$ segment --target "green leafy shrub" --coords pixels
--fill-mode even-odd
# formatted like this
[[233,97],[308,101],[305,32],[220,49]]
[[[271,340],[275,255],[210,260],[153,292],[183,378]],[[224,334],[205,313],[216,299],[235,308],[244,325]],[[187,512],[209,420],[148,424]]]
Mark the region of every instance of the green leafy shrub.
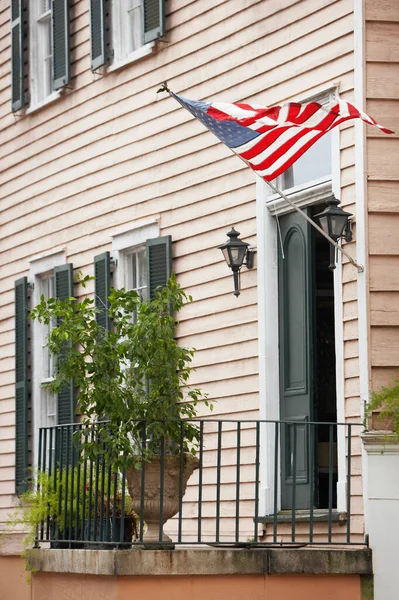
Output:
[[394,381],[391,386],[385,386],[376,392],[372,392],[370,401],[367,406],[365,411],[366,425],[371,416],[374,411],[379,411],[378,415],[378,419],[384,422],[384,425],[387,429],[392,430],[399,438],[399,376]]
[[[139,468],[139,455],[148,460],[164,446],[165,452],[176,453],[181,449],[195,453],[199,437],[199,428],[188,420],[195,418],[198,401],[209,405],[206,394],[188,386],[194,350],[179,346],[175,338],[176,324],[174,316],[190,300],[172,275],[167,285],[159,291],[154,299],[143,301],[137,292],[113,289],[109,297],[109,312],[113,325],[111,332],[104,330],[96,321],[97,310],[93,299],[85,298],[79,302],[72,298],[62,301],[55,299],[43,299],[31,312],[31,318],[53,325],[48,338],[48,346],[51,353],[58,358],[53,381],[46,385],[54,395],[73,378],[77,389],[77,403],[84,424],[82,445],[86,456],[93,458],[103,454],[111,461],[114,469],[134,463]],[[89,435],[95,422],[97,436]],[[85,284],[87,277],[80,281]]]

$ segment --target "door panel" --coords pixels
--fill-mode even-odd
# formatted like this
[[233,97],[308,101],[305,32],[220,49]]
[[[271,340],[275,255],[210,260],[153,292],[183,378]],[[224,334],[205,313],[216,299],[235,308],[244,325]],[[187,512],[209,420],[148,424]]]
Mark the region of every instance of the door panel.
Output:
[[279,246],[279,342],[280,364],[280,420],[293,422],[282,427],[281,438],[282,509],[292,508],[293,491],[292,487],[294,475],[296,480],[295,501],[295,509],[309,509],[310,499],[310,478],[314,475],[309,473],[310,429],[305,423],[313,420],[313,329],[314,313],[312,305],[312,240],[310,226],[300,214],[296,212],[280,218],[280,224],[284,254],[284,259]]

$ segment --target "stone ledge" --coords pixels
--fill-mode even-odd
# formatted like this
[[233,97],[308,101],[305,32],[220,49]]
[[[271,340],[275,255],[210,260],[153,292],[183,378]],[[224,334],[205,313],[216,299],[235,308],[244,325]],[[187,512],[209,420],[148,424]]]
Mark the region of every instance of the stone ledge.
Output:
[[315,548],[291,549],[287,548],[229,549],[187,549],[165,550],[52,550],[45,549],[31,550],[28,555],[29,566],[32,571],[98,575],[131,576],[235,575],[274,574],[353,574],[368,575],[372,574],[371,550],[365,549],[335,549]]

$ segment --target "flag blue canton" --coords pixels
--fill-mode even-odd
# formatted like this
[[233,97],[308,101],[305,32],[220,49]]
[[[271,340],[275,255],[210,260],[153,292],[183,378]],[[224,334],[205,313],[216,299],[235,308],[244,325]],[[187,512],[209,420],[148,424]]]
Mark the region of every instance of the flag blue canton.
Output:
[[205,125],[218,139],[231,148],[236,148],[258,137],[260,134],[233,121],[218,121],[206,113],[211,103],[190,100],[180,96],[175,96],[179,103]]

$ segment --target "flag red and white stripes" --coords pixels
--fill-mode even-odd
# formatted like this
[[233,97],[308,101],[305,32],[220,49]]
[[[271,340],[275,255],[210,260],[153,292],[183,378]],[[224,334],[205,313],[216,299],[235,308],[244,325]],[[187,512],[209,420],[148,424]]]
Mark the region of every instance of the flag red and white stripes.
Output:
[[373,118],[342,99],[336,101],[328,107],[316,102],[303,103],[291,102],[279,106],[265,107],[244,103],[231,104],[214,102],[193,101],[170,92],[171,96],[196,117],[222,141],[237,154],[259,175],[267,181],[271,181],[286,170],[322,136],[345,121],[358,118],[388,134],[394,132],[376,123]]

